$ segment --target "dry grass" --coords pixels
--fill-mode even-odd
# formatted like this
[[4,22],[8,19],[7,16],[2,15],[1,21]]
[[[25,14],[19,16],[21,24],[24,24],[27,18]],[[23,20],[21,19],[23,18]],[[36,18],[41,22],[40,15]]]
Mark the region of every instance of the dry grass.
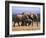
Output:
[[12,31],[27,31],[36,30],[40,30],[40,24],[39,22],[37,27],[37,22],[33,22],[33,27],[32,24],[29,26],[17,26],[13,27],[12,25]]

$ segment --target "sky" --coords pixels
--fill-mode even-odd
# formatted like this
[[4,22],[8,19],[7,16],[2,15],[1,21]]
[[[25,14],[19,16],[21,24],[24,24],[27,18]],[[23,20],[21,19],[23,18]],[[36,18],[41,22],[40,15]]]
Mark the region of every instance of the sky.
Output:
[[12,6],[12,14],[16,14],[24,12],[29,12],[36,13],[40,13],[40,8],[38,7],[24,7]]

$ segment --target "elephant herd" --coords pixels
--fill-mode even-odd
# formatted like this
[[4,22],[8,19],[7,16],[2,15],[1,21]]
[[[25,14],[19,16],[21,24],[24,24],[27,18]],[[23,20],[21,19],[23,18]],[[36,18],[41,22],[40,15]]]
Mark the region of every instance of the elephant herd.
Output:
[[[19,26],[25,26],[23,25],[28,26],[26,25],[30,26],[31,23],[33,27],[33,21],[36,20],[37,20],[37,16],[34,14],[19,14],[17,15],[13,18],[14,24],[13,25],[15,28],[15,23],[18,23],[18,25]],[[21,24],[19,24],[20,23],[21,21]]]

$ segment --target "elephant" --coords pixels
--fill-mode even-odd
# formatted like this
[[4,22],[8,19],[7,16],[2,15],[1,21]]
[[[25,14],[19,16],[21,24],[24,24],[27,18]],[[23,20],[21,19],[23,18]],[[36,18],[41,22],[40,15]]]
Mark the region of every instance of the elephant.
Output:
[[28,22],[28,27],[32,22],[33,18],[31,17],[29,16],[31,15],[25,15],[25,20],[24,20],[26,27]]
[[[15,16],[14,21],[14,25],[13,25],[15,28],[15,24],[17,21],[18,25],[19,26],[24,26],[25,25],[26,27],[28,22],[28,27],[32,22],[32,27],[33,25],[33,21],[36,21],[37,20],[37,16],[34,14],[30,14],[32,13],[29,14],[25,15],[27,14],[23,15],[25,14],[19,14]],[[19,24],[21,21],[21,25]],[[37,25],[38,27],[38,24]]]
[[32,16],[33,19],[32,24],[33,26],[33,21],[36,22],[37,22],[37,27],[38,25],[38,15],[36,14],[32,14],[31,18]]
[[27,26],[27,22],[29,26],[31,24],[31,20],[28,15],[16,15],[14,19],[14,28],[15,26],[16,21],[18,24],[18,26],[20,26],[19,22],[23,23],[21,25],[21,26],[25,26],[23,25]]
[[[37,22],[37,26],[38,26],[38,17],[37,14],[32,14],[32,13],[29,14],[26,16],[27,18],[26,18],[26,23],[29,23],[29,25],[32,23],[32,26],[33,26],[33,22]],[[28,16],[28,17],[27,17]]]
[[19,22],[23,23],[21,24],[23,27],[24,23],[25,17],[24,15],[16,15],[15,17],[14,24],[14,28],[15,26],[16,21],[18,24],[18,26],[20,26]]

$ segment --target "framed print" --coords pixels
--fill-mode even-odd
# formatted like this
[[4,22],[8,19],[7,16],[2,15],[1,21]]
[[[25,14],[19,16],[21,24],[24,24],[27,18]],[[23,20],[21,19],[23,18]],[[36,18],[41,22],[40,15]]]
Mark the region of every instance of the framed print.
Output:
[[45,15],[44,17],[45,13],[44,15],[45,12],[44,3],[40,3],[30,2],[25,2],[11,1],[5,1],[5,37],[10,37],[23,36],[27,36],[40,35],[44,35],[45,33],[45,28],[44,30],[45,26],[44,23],[45,25],[44,19],[45,21]]

